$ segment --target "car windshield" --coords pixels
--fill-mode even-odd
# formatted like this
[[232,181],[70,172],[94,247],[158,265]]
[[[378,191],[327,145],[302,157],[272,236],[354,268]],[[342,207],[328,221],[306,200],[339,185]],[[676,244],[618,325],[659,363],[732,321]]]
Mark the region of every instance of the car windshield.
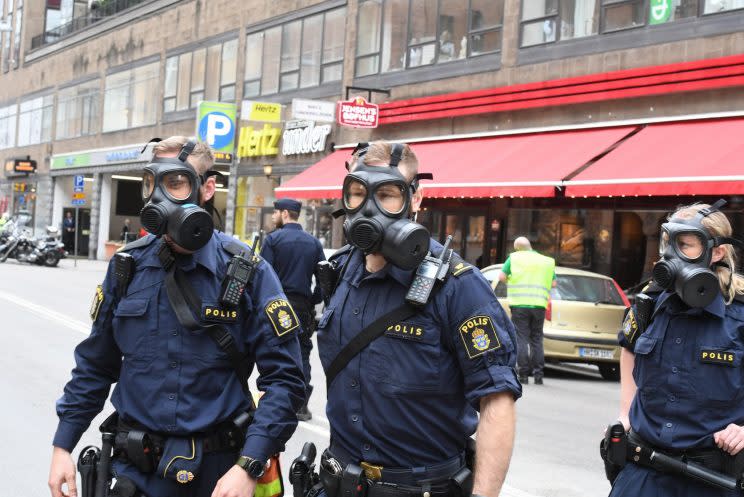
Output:
[[617,305],[624,305],[622,298],[612,280],[585,276],[569,275],[557,275],[557,286],[551,290],[551,296],[553,300],[574,301],[588,302]]

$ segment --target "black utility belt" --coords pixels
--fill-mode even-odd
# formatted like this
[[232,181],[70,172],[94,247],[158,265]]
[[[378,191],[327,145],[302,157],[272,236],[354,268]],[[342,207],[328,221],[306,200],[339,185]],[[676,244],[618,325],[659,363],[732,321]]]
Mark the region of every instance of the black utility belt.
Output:
[[[129,423],[119,420],[116,425],[114,447],[114,457],[132,464],[143,473],[150,473],[154,471],[163,455],[169,436],[161,433],[151,432],[136,424]],[[247,427],[241,428],[230,422],[217,426],[213,431],[190,435],[196,440],[200,441],[202,454],[226,451],[238,451],[244,443]]]
[[694,449],[682,451],[669,450],[655,447],[644,440],[636,433],[631,431],[628,435],[627,460],[660,471],[667,471],[666,466],[650,456],[653,452],[684,463],[694,463],[716,472],[739,479],[741,478],[744,467],[744,457],[734,457],[718,448],[702,449]]
[[465,466],[465,455],[429,467],[422,471],[403,468],[388,468],[363,462],[357,464],[351,463],[345,464],[335,458],[327,450],[322,454],[319,473],[322,485],[329,497],[468,497],[472,494],[473,476],[471,469]]

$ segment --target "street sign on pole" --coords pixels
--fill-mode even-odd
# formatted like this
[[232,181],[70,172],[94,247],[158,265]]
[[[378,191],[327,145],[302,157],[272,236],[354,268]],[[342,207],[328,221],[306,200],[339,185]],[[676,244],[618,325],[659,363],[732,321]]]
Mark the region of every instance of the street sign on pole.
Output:
[[82,175],[75,175],[74,178],[74,187],[77,188],[84,188],[84,176]]

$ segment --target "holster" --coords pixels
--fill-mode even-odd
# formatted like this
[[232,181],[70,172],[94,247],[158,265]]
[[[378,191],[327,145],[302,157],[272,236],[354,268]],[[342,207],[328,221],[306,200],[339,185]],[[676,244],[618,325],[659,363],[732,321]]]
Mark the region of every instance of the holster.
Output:
[[618,422],[608,426],[604,437],[600,443],[600,454],[604,463],[605,473],[608,480],[613,483],[626,463],[627,457],[627,436],[623,424]]

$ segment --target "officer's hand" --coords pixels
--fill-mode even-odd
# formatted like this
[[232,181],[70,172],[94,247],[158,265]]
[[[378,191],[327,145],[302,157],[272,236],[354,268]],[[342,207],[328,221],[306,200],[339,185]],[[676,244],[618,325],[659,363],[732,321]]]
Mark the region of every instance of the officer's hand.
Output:
[[718,447],[732,455],[738,454],[744,447],[744,427],[733,424],[729,424],[725,429],[715,433],[714,438],[715,442]]
[[[58,447],[54,447],[53,452],[48,483],[51,493],[53,497],[77,497],[76,478],[76,472],[74,463],[71,454],[66,450]],[[63,492],[62,486],[66,482],[68,494]]]
[[234,465],[217,483],[211,497],[253,497],[257,481],[249,476],[246,471],[239,466]]

